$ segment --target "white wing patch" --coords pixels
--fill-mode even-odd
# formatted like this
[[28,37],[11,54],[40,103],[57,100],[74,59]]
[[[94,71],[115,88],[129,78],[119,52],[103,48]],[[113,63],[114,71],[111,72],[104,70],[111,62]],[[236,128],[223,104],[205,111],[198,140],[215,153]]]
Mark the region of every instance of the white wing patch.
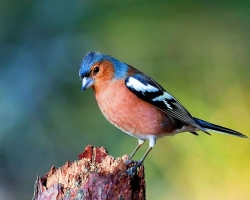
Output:
[[163,101],[168,108],[172,110],[174,109],[171,107],[171,105],[165,100],[170,100],[174,98],[169,94],[170,93],[164,92],[163,95],[161,95],[157,97],[156,96],[153,100],[152,98],[152,101]]
[[173,110],[173,109],[169,103],[165,100],[163,100],[163,101],[168,108],[172,110]]
[[130,87],[137,91],[144,92],[155,92],[159,91],[159,89],[149,84],[145,85],[136,79],[132,77],[129,77],[128,82],[126,83],[128,87]]
[[169,93],[165,92],[164,91],[163,95],[157,97],[151,100],[156,101],[163,101],[167,99],[170,100],[173,98]]

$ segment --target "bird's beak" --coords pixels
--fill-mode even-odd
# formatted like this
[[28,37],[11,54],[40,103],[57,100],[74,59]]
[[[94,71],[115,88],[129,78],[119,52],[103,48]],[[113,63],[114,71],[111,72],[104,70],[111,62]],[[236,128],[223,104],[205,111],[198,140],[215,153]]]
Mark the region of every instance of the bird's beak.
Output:
[[94,84],[94,80],[93,79],[88,77],[84,77],[82,80],[82,91],[83,91],[88,88],[92,86]]

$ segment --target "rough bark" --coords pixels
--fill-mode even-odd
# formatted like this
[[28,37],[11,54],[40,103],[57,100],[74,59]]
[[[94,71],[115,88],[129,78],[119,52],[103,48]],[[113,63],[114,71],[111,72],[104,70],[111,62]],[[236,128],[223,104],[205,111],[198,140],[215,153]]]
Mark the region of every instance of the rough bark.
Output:
[[56,200],[63,199],[67,200],[72,199],[99,199],[97,200],[106,199],[132,200],[131,199],[141,200],[145,199],[145,190],[144,167],[142,166],[137,170],[131,170],[135,164],[135,162],[129,160],[127,155],[116,159],[109,155],[106,149],[102,147],[101,148],[90,146],[85,147],[85,151],[78,156],[78,160],[73,162],[68,162],[63,166],[57,169],[53,166],[47,174],[43,177],[37,177],[34,192],[34,200]]

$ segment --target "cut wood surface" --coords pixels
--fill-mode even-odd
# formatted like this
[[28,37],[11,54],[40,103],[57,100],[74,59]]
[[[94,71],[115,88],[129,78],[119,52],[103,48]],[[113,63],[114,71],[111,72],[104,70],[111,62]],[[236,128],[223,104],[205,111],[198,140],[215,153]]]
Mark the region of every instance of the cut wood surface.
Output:
[[63,199],[67,200],[72,199],[94,199],[98,200],[105,199],[132,200],[130,199],[141,200],[145,199],[145,190],[144,169],[143,165],[137,170],[133,170],[131,175],[131,169],[135,163],[134,161],[130,161],[127,154],[120,158],[114,158],[110,156],[105,148],[101,147],[100,148],[88,145],[85,149],[84,152],[79,155],[77,161],[72,162],[68,162],[63,166],[57,169],[53,166],[47,174],[43,177],[37,177],[34,192],[34,200],[56,200]]

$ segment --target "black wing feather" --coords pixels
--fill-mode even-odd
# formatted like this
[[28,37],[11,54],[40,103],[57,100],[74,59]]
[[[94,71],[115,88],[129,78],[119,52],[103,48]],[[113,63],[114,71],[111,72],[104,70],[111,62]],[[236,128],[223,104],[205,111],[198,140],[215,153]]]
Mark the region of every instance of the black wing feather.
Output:
[[[152,100],[162,95],[166,92],[162,86],[161,86],[150,77],[142,73],[138,73],[128,77],[125,79],[125,83],[126,87],[138,97],[147,102],[151,104],[170,115],[171,116],[185,123],[190,124],[205,132],[206,132],[201,126],[194,121],[192,116],[191,115],[185,108],[177,99],[167,92],[173,98],[167,98],[163,100],[165,101],[160,101]],[[150,85],[158,89],[157,91],[141,91],[134,87],[129,84],[130,78],[134,78],[135,79],[145,86]]]

